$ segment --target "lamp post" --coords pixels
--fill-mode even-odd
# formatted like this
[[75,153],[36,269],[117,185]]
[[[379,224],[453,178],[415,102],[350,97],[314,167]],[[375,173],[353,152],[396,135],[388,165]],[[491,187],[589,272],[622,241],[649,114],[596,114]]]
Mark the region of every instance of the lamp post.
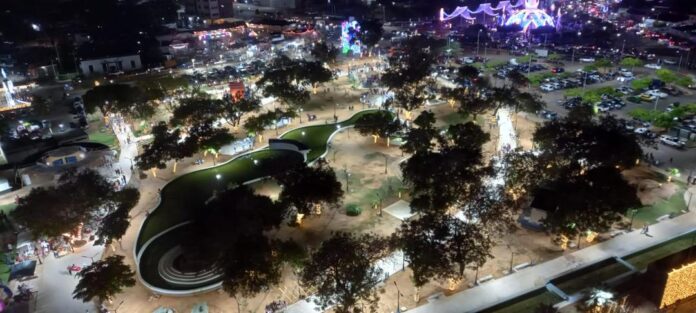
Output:
[[397,306],[396,313],[400,313],[400,299],[401,293],[397,284],[395,280],[394,283],[394,284],[397,290]]
[[630,221],[629,231],[633,229],[632,228],[635,216],[638,210],[636,209],[632,209],[632,213]]
[[480,40],[480,35],[482,31],[482,29],[479,29],[477,36],[477,48],[476,53],[477,57],[479,55],[479,51],[480,45],[479,46]]

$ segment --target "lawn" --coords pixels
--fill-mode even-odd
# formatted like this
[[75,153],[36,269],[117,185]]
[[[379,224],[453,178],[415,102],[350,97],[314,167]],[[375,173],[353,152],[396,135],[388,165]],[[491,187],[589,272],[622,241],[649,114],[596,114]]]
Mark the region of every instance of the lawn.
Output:
[[[142,227],[138,240],[138,249],[149,239],[164,230],[179,223],[190,220],[195,210],[200,208],[204,202],[213,196],[215,190],[221,190],[228,187],[240,184],[253,179],[270,175],[278,171],[279,161],[288,166],[301,162],[301,156],[295,152],[280,150],[269,150],[265,149],[238,157],[226,163],[216,167],[187,174],[179,177],[165,186],[161,193],[161,203],[148,217]],[[258,164],[254,164],[254,160],[258,160]]]
[[10,266],[5,263],[6,257],[4,253],[0,253],[0,282],[3,284],[7,284],[9,279],[10,273]]
[[554,304],[563,300],[553,293],[549,292],[544,288],[542,288],[524,295],[502,303],[493,307],[480,311],[483,313],[517,313],[534,312],[536,308],[543,304]]
[[[148,216],[139,234],[137,245],[138,249],[148,240],[165,229],[191,219],[193,212],[212,196],[214,191],[240,184],[253,179],[270,175],[297,162],[302,162],[300,155],[291,151],[273,150],[260,150],[236,158],[226,163],[216,167],[183,175],[174,180],[165,186],[161,193],[162,200],[158,207]],[[297,140],[309,146],[311,150],[308,155],[308,160],[314,160],[323,154],[327,149],[326,144],[328,139],[337,128],[336,124],[328,124],[298,128],[287,133],[281,138]],[[343,127],[351,125],[361,116],[375,111],[370,110],[357,113],[348,120],[338,123]],[[258,164],[254,165],[253,160],[259,160]],[[220,175],[218,180],[216,175]],[[282,166],[278,165],[282,162]]]
[[[678,215],[682,214],[682,211],[687,209],[684,199],[684,189],[682,187],[669,198],[658,202],[652,205],[638,208],[634,218],[634,225],[652,224],[657,222],[657,218],[666,215],[673,214]],[[630,209],[625,216],[630,217],[633,215]]]
[[117,146],[117,139],[115,135],[109,131],[102,132],[100,131],[95,133],[93,132],[88,135],[88,137],[89,141],[97,143],[103,144],[111,148],[113,148]]
[[0,205],[0,212],[2,212],[6,214],[8,214],[12,211],[17,207],[17,204],[15,203],[10,203],[8,204]]

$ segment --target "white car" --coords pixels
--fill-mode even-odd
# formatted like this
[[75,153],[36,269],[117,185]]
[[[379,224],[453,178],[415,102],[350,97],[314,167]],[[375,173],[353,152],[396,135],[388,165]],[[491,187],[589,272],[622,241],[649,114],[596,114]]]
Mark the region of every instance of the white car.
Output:
[[634,133],[639,134],[643,134],[647,133],[648,129],[644,127],[639,127],[641,128],[636,128],[634,131]]
[[582,62],[588,63],[595,62],[595,58],[580,58],[579,61]]
[[671,146],[677,148],[684,148],[685,146],[685,142],[680,140],[676,137],[667,135],[664,135],[660,136],[660,142],[666,145]]
[[617,79],[618,81],[623,82],[627,82],[632,80],[636,78],[633,76],[618,76]]
[[668,97],[668,94],[660,91],[658,90],[651,90],[647,91],[647,95],[648,94],[655,97],[662,98],[664,98],[663,99]]
[[544,84],[540,86],[540,88],[542,91],[546,91],[548,92],[556,90],[553,87],[553,86],[546,84]]
[[649,64],[645,64],[644,67],[652,69],[661,69],[661,66],[657,64],[651,63]]

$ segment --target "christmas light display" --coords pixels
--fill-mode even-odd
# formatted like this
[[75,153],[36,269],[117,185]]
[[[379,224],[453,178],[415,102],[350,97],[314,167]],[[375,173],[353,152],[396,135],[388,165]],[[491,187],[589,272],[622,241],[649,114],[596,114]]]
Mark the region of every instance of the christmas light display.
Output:
[[513,9],[518,7],[522,7],[524,4],[523,0],[519,0],[517,4],[513,4],[509,1],[500,1],[497,6],[493,7],[490,3],[486,3],[480,4],[478,8],[474,10],[469,9],[467,6],[461,7],[457,7],[453,12],[449,14],[445,13],[444,9],[440,9],[440,21],[447,21],[453,19],[457,17],[461,17],[469,20],[473,20],[476,18],[471,16],[473,14],[477,14],[482,13],[486,14],[490,16],[504,16],[511,13]]
[[554,19],[543,10],[538,8],[539,2],[538,0],[525,0],[525,8],[515,13],[509,17],[505,23],[506,26],[515,25],[520,25],[525,32],[530,28],[534,29],[545,26],[555,27]]
[[360,30],[360,26],[356,20],[355,21],[352,17],[347,21],[342,22],[341,27],[341,39],[342,53],[346,54],[352,51],[354,55],[355,54],[361,54],[361,43],[357,37]]
[[681,268],[672,270],[668,275],[663,294],[660,305],[661,309],[671,305],[682,299],[688,298],[696,294],[696,268],[696,262],[686,265]]
[[2,76],[2,86],[4,93],[4,106],[11,108],[15,106],[16,104],[14,97],[14,91],[15,93],[13,82],[9,79],[8,78],[3,68],[2,70],[1,68],[0,73]]
[[[448,21],[457,17],[461,17],[468,20],[476,20],[472,15],[482,13],[491,16],[500,17],[501,24],[506,26],[517,25],[521,26],[524,32],[531,28],[533,29],[545,26],[555,27],[557,23],[553,20],[555,19],[549,15],[543,10],[538,8],[539,4],[539,0],[521,0],[514,4],[509,1],[501,1],[494,7],[489,3],[480,4],[477,9],[472,10],[465,6],[456,8],[453,12],[448,14],[442,8],[440,11],[440,21]],[[557,15],[560,22],[560,8]]]

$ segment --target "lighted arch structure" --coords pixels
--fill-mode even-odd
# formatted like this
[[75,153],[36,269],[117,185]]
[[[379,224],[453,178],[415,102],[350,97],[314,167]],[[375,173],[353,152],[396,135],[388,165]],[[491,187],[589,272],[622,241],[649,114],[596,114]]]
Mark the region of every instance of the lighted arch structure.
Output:
[[[501,1],[494,7],[489,3],[482,3],[474,11],[466,6],[462,7],[458,7],[452,12],[448,14],[442,8],[440,11],[440,21],[448,21],[458,17],[470,20],[477,19],[471,14],[484,14],[496,17],[501,17],[501,24],[507,26],[516,25],[520,25],[524,31],[545,26],[556,27],[557,21],[543,10],[538,8],[539,4],[539,0],[520,0],[514,4],[509,1]],[[559,11],[559,19],[560,17],[560,9]]]

